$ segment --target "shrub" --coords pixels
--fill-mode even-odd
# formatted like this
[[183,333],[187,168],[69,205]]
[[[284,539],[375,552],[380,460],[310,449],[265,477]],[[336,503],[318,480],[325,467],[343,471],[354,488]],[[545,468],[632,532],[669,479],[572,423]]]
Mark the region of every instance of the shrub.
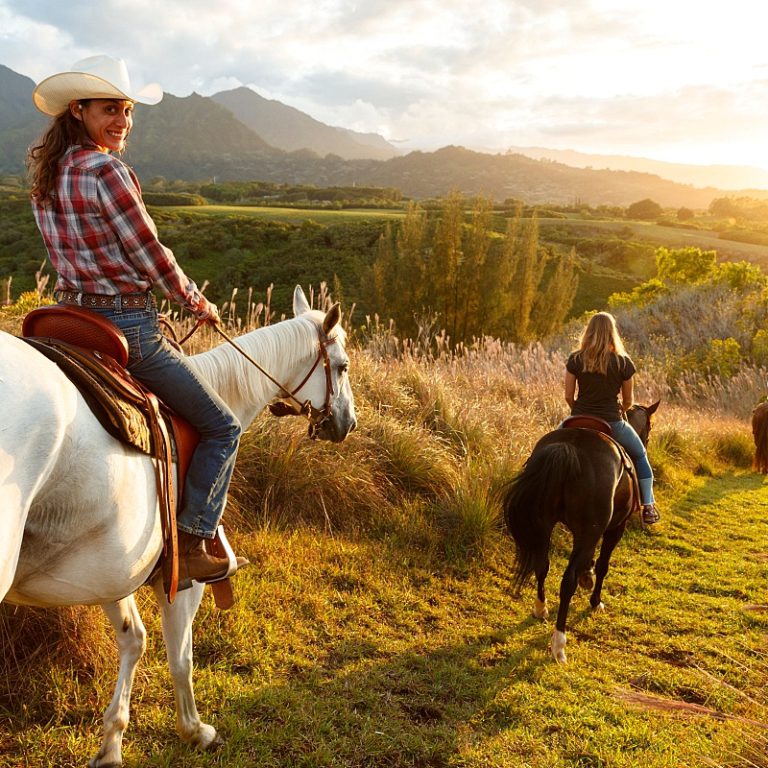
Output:
[[198,206],[207,205],[207,201],[202,196],[194,194],[179,192],[175,193],[169,192],[159,192],[145,191],[142,196],[146,205],[163,206]]
[[743,432],[735,432],[719,435],[714,438],[715,453],[720,460],[735,467],[743,469],[750,468],[752,464],[752,460],[754,452],[754,444],[751,435],[745,431]]

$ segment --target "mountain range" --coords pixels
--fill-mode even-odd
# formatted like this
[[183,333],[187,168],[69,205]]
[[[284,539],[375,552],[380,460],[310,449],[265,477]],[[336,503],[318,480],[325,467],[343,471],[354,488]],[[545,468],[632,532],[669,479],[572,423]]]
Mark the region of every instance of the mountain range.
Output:
[[[290,106],[263,98],[250,88],[239,88],[206,97],[194,93],[184,98],[166,94],[158,106],[148,108],[137,105],[134,128],[125,157],[143,180],[158,177],[191,181],[255,180],[321,186],[350,185],[396,187],[409,198],[439,197],[456,189],[468,195],[481,194],[500,200],[516,198],[532,204],[567,203],[626,206],[648,197],[665,207],[706,208],[714,198],[736,193],[768,198],[768,178],[729,167],[730,176],[697,166],[680,166],[633,158],[587,155],[534,148],[514,148],[500,155],[451,146],[431,152],[417,151],[404,154],[380,136],[329,126]],[[23,174],[27,147],[43,131],[47,121],[32,105],[33,80],[0,64],[0,174]],[[738,186],[719,188],[712,185],[713,178],[727,178]],[[737,183],[748,178],[749,185]]]
[[579,168],[598,168],[616,170],[635,171],[654,174],[678,182],[695,186],[710,186],[732,190],[753,188],[758,189],[768,189],[768,170],[744,165],[725,165],[721,164],[701,165],[682,164],[621,155],[609,155],[585,153],[572,150],[560,150],[537,147],[512,147],[509,151],[519,153],[535,159],[551,160]]

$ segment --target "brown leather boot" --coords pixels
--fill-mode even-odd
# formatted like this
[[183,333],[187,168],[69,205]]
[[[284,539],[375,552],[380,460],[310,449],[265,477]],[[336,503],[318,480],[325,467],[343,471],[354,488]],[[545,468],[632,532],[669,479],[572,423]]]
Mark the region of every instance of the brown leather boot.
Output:
[[228,559],[211,555],[205,548],[206,540],[202,537],[179,530],[178,535],[179,563],[179,583],[191,579],[203,582],[217,579],[223,577],[227,572],[229,565]]

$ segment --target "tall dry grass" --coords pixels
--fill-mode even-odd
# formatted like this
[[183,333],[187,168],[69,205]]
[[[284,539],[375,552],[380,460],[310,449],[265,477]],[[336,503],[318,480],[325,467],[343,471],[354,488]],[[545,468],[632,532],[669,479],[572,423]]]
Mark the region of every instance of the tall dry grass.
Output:
[[[451,352],[441,336],[426,336],[414,342],[397,340],[388,328],[353,336],[351,378],[358,408],[359,428],[340,446],[307,441],[304,421],[260,416],[244,436],[226,514],[230,528],[244,535],[264,528],[288,532],[303,525],[329,536],[382,538],[441,567],[460,567],[483,556],[504,538],[495,493],[520,467],[537,440],[568,414],[562,393],[565,354],[575,343],[575,326],[555,341],[520,347],[484,338]],[[667,380],[663,359],[644,354],[637,378],[636,400],[646,403],[662,399],[649,449],[662,499],[683,492],[692,477],[748,465],[751,449],[747,419],[765,384],[765,371],[745,367],[729,381],[685,377],[673,387]],[[21,680],[35,680],[35,669],[42,663],[94,675],[114,657],[113,641],[92,609],[78,608],[48,611],[4,606],[0,612],[0,704],[15,706]],[[232,334],[271,320],[268,308],[251,308],[248,323],[232,321]],[[219,340],[204,328],[193,337],[187,349],[195,352]],[[191,320],[174,320],[179,338],[191,329]],[[2,328],[16,332],[19,320],[5,317]]]

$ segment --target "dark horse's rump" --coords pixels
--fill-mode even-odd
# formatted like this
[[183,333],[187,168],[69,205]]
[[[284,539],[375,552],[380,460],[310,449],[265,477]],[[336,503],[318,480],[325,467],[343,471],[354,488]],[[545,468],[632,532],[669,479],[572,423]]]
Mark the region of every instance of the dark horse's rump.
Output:
[[531,574],[535,572],[537,562],[548,556],[551,533],[556,523],[563,523],[573,534],[574,552],[584,550],[589,556],[586,568],[590,567],[594,550],[605,529],[624,524],[631,511],[632,491],[631,479],[624,471],[623,461],[615,446],[597,433],[587,429],[562,429],[547,434],[538,442],[520,474],[510,483],[503,504],[506,526],[516,544],[517,558],[514,580],[515,587],[520,588]]
[[[580,580],[594,568],[594,587],[589,601],[594,609],[602,607],[601,591],[612,551],[622,536],[628,520],[638,503],[634,482],[625,464],[625,458],[616,445],[603,435],[589,429],[565,428],[552,431],[539,440],[521,471],[507,486],[502,501],[505,522],[516,546],[516,566],[513,578],[515,587],[519,589],[531,574],[536,574],[537,588],[536,616],[543,617],[547,614],[544,584],[549,568],[549,552],[552,530],[559,521],[573,533],[573,547],[561,582],[559,607],[552,652],[559,661],[564,661],[565,627],[570,601]],[[627,416],[645,444],[647,440],[652,415],[658,407],[657,403],[650,407],[636,406]],[[602,538],[597,564],[593,557]]]

